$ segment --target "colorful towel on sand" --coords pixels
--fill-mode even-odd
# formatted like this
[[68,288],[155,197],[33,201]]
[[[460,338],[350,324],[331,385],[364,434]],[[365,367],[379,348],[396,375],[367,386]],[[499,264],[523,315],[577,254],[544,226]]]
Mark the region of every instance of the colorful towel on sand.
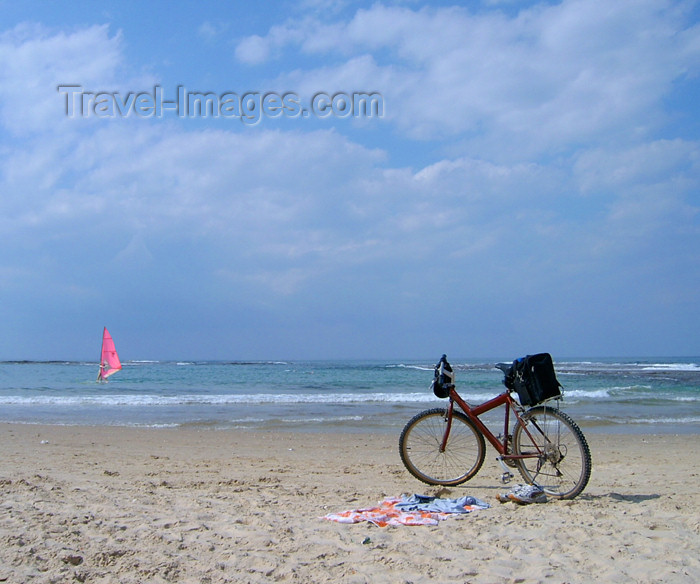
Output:
[[441,521],[457,514],[465,514],[477,509],[485,509],[490,506],[481,500],[468,496],[457,499],[444,499],[420,495],[404,496],[397,498],[387,498],[375,507],[360,509],[328,514],[323,518],[341,523],[355,523],[367,521],[381,527],[403,525],[436,525]]

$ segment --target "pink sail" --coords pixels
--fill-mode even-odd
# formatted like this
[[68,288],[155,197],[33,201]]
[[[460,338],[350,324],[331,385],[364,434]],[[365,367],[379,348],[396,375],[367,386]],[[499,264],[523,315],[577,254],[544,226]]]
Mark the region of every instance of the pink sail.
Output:
[[102,347],[101,351],[100,370],[98,377],[98,381],[104,381],[110,376],[122,368],[122,366],[117,353],[114,342],[105,326],[103,333]]

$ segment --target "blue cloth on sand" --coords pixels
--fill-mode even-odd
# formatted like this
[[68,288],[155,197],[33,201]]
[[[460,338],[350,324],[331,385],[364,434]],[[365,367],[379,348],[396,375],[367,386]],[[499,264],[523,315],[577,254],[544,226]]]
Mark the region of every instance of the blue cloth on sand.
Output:
[[471,496],[466,496],[455,499],[446,499],[416,494],[409,496],[402,496],[401,501],[395,505],[395,508],[405,511],[420,511],[446,513],[467,513],[471,510],[464,507],[479,508],[486,509],[490,507],[487,503]]

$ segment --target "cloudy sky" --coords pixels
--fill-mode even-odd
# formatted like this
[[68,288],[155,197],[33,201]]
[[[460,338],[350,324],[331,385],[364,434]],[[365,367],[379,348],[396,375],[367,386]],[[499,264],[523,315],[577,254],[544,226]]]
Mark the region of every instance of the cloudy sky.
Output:
[[[0,359],[96,359],[103,325],[111,330],[123,359],[217,359],[432,358],[440,355],[509,358],[546,350],[556,357],[700,355],[700,2],[653,0],[476,1],[462,2],[303,0],[274,2],[0,1]],[[179,95],[210,94],[203,110],[175,108]],[[374,95],[373,108],[348,110],[355,95]],[[318,95],[334,98],[333,108],[314,109]]]

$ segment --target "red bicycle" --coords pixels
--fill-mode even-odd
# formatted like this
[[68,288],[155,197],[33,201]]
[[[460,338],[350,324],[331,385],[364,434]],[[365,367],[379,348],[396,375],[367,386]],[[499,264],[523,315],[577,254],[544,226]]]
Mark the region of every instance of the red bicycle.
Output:
[[[526,357],[511,364],[499,363],[494,366],[504,372],[506,391],[479,405],[471,406],[457,392],[451,367],[444,354],[435,369],[434,391],[439,397],[450,398],[447,407],[429,409],[414,416],[405,426],[399,440],[400,456],[408,471],[419,480],[432,485],[454,486],[466,482],[477,474],[485,459],[485,439],[497,450],[500,462],[504,469],[502,479],[505,483],[513,477],[510,468],[517,468],[526,483],[538,486],[550,497],[571,500],[583,491],[589,480],[592,466],[590,450],[583,433],[575,422],[556,406],[544,405],[540,402],[561,398],[550,357],[547,353]],[[506,406],[503,433],[497,438],[478,416],[501,406]],[[520,403],[510,394],[518,391]],[[524,405],[535,406],[526,410]]]

